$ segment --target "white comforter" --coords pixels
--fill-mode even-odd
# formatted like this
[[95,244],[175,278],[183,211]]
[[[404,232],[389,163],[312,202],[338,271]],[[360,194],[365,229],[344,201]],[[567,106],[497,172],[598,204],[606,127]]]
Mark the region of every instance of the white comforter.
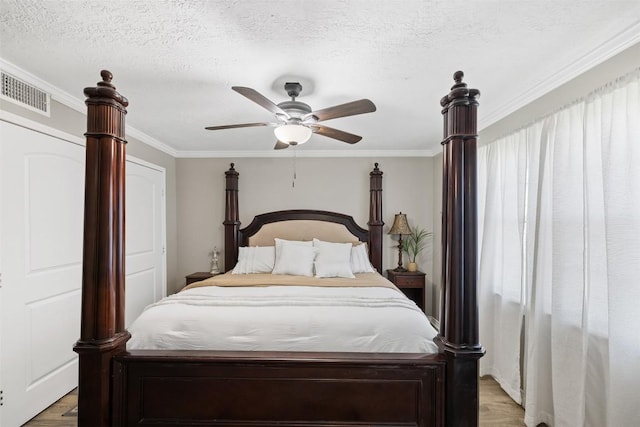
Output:
[[415,353],[434,353],[438,350],[432,340],[436,334],[426,317],[416,305],[397,290],[378,287],[320,287],[298,286],[236,287],[210,286],[189,289],[150,305],[129,328],[132,338],[127,344],[128,349],[198,349],[256,351],[406,352]]

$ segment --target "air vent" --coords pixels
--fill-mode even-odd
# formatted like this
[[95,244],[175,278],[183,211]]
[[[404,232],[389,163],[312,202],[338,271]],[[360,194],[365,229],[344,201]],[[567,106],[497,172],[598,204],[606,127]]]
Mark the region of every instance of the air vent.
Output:
[[0,98],[12,102],[30,110],[38,112],[50,117],[50,94],[15,77],[1,70],[1,78],[2,84]]

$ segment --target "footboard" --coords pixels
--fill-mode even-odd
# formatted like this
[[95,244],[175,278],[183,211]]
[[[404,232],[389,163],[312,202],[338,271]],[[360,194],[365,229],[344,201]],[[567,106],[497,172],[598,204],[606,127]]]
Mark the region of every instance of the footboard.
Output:
[[368,425],[405,426],[444,426],[444,382],[445,362],[442,355],[399,354],[319,353],[171,351],[131,351],[114,357],[114,412],[113,425],[139,425],[172,426],[190,425],[259,426],[361,426]]

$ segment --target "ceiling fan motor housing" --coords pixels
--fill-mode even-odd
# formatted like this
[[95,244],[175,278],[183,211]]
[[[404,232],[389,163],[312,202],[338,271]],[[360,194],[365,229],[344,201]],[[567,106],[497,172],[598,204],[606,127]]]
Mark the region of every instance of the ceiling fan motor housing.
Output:
[[294,100],[299,95],[302,90],[302,85],[297,82],[287,82],[285,85],[285,89],[287,93],[291,98],[291,100],[282,102],[276,105],[281,109],[285,111],[290,117],[290,119],[286,121],[291,124],[295,123],[299,123],[303,120],[308,121],[304,117],[313,111],[308,104]]
[[311,107],[305,103],[297,101],[285,101],[276,105],[281,109],[285,111],[292,118],[296,118],[300,119],[304,116],[312,112]]
[[302,85],[298,82],[286,82],[285,85],[285,90],[290,97],[291,97],[293,101],[295,98],[299,96],[299,94],[302,90]]

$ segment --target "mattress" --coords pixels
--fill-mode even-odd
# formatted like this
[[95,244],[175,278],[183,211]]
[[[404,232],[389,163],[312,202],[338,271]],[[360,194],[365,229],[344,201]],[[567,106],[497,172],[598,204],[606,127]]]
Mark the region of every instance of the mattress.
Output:
[[322,279],[305,279],[305,285],[300,287],[294,279],[267,277],[268,284],[257,285],[257,275],[250,275],[253,286],[239,286],[236,278],[226,275],[233,283],[220,276],[198,284],[147,307],[129,329],[132,336],[127,345],[127,349],[166,349],[256,351],[303,351],[437,353],[433,339],[437,334],[422,311],[400,291],[378,274],[357,275],[357,280],[339,279],[340,284]]

